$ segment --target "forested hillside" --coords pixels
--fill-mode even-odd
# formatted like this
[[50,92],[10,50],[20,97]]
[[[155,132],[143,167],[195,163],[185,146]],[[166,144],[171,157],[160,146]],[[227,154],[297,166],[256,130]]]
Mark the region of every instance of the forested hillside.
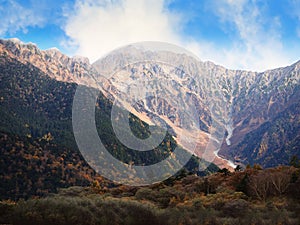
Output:
[[[79,185],[85,186],[96,180],[101,181],[102,186],[113,186],[111,182],[106,181],[98,175],[94,171],[84,160],[77,147],[73,134],[71,117],[73,98],[77,84],[56,81],[31,64],[25,64],[7,56],[1,55],[0,60],[0,134],[0,152],[1,156],[0,177],[0,199],[12,199],[27,198],[31,196],[40,196],[50,192],[56,192],[58,188]],[[168,157],[176,146],[174,139],[168,134],[160,145],[152,151],[138,152],[127,148],[115,136],[110,119],[111,102],[100,93],[95,107],[96,109],[96,121],[100,138],[113,156],[126,163],[134,162],[136,164],[151,164]],[[131,129],[136,136],[143,138],[149,134],[148,125],[136,117],[132,115],[129,117]],[[199,159],[193,157],[187,167],[192,172],[197,173]],[[218,170],[213,164],[209,169],[213,171]]]

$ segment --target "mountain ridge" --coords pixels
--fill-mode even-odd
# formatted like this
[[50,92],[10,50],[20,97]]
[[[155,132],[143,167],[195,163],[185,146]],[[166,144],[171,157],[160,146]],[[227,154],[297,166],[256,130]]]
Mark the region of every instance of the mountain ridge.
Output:
[[[255,72],[239,70],[230,70],[208,61],[204,62],[191,63],[190,59],[164,52],[160,57],[165,58],[171,58],[174,63],[178,63],[178,70],[171,71],[174,76],[163,72],[164,68],[160,68],[155,65],[148,64],[146,70],[151,74],[159,77],[161,72],[173,83],[169,86],[173,93],[169,91],[170,95],[176,93],[180,94],[189,101],[189,105],[195,105],[199,113],[200,138],[202,143],[199,148],[203,148],[207,142],[212,119],[221,129],[221,133],[225,131],[225,138],[221,140],[221,148],[219,152],[221,156],[243,165],[250,163],[260,162],[263,166],[271,165],[259,160],[246,159],[247,152],[237,157],[232,153],[243,152],[245,148],[249,150],[249,143],[244,143],[246,134],[257,131],[266,123],[272,120],[291,105],[295,105],[295,111],[299,102],[299,80],[300,60],[289,66],[260,72]],[[97,70],[97,62],[91,65],[88,61],[77,57],[70,58],[56,51],[42,51],[31,44],[23,44],[5,40],[0,40],[0,54],[9,54],[25,63],[30,63],[46,72],[52,78],[65,82],[81,84],[99,88],[107,97],[121,99],[128,98],[128,93],[116,93],[128,80],[121,82],[121,78],[117,75],[111,79],[106,78],[105,71],[124,60],[124,56],[118,55],[106,57],[108,68],[103,67]],[[127,108],[135,111],[133,114],[150,123],[155,116],[167,121],[169,126],[176,132],[179,128],[175,123],[180,118],[179,114],[173,117],[172,113],[164,110],[159,106],[150,101],[142,103],[138,106]],[[128,79],[133,82],[143,72],[138,68],[127,69]],[[299,155],[300,151],[297,147],[290,154],[283,151],[284,157],[283,164],[287,164],[287,158],[293,154]],[[206,103],[212,100],[216,102],[217,111],[211,112]],[[292,121],[285,122],[299,124],[297,118],[300,112],[294,111]],[[142,51],[136,50],[134,57],[144,56]],[[194,80],[204,84],[199,86],[195,85]],[[182,73],[183,69],[180,66],[187,70],[188,74]],[[172,101],[168,100],[167,105],[172,106]],[[46,68],[51,61],[52,68]],[[296,135],[295,140],[299,141],[299,136]],[[152,57],[150,52],[145,57]],[[104,72],[104,74],[99,74],[99,71]],[[150,108],[156,110],[151,112]],[[265,134],[261,134],[259,139]],[[201,151],[197,155],[201,156]],[[130,71],[135,69],[135,72]]]
[[[188,94],[195,94],[196,100],[195,104],[200,103],[202,110],[207,106],[207,100],[218,102],[212,106],[217,108],[215,113],[208,110],[207,112],[199,111],[200,116],[211,114],[210,117],[203,120],[200,119],[200,124],[208,124],[210,119],[215,117],[215,122],[220,124],[220,128],[225,130],[227,134],[226,140],[222,145],[220,152],[222,156],[233,160],[244,165],[254,161],[237,158],[230,153],[231,149],[241,141],[232,137],[243,135],[238,139],[243,139],[245,135],[256,130],[285,110],[291,105],[299,105],[299,61],[289,66],[265,71],[266,72],[255,72],[239,70],[229,70],[224,67],[216,65],[210,62],[202,62],[186,61],[184,57],[180,54],[177,55],[170,53],[166,55],[165,51],[148,53],[150,51],[135,53],[131,56],[131,49],[125,48],[121,51],[117,51],[106,58],[100,60],[93,64],[98,72],[107,71],[101,64],[106,65],[113,61],[117,65],[123,65],[124,55],[128,57],[130,68],[123,69],[119,74],[115,74],[109,81],[99,82],[103,85],[102,89],[107,90],[120,90],[130,88],[127,84],[137,82],[140,77],[150,74],[149,80],[152,76],[166,78],[176,83],[165,87],[160,87],[160,90],[173,90],[173,94],[177,92],[186,96],[180,97],[184,100],[189,99]],[[149,63],[147,65],[147,60],[151,61],[155,56],[158,60],[168,58],[173,62],[178,63],[178,69],[184,72],[181,74],[166,68],[155,69],[157,65]],[[141,104],[145,107],[139,110],[147,113],[147,109],[151,108],[158,113],[155,115],[163,117],[158,106],[153,105],[153,102],[145,101]],[[136,58],[147,59],[143,65],[143,70],[140,69],[139,65],[135,66],[130,64]],[[128,98],[128,91],[124,93],[108,91],[118,99],[124,99]],[[176,125],[173,121],[169,121],[169,125],[173,123],[172,129],[176,130]],[[292,153],[299,155],[299,147]],[[288,156],[285,155],[284,164],[288,163]],[[270,166],[270,164],[257,160],[265,166]],[[296,117],[299,115],[299,111],[293,111]],[[195,85],[190,81],[200,81]],[[179,141],[179,143],[187,149],[189,148]],[[170,107],[173,99],[169,99]],[[295,119],[296,126],[300,123]],[[202,126],[199,131],[205,131]],[[206,142],[201,148],[205,148]],[[300,139],[298,134],[296,140]],[[199,156],[201,152],[195,153]],[[169,120],[164,117],[163,120]],[[182,79],[183,75],[186,80]],[[169,94],[165,91],[165,95]],[[169,112],[170,116],[173,112]],[[221,112],[221,116],[217,115]],[[180,118],[179,114],[176,118]],[[233,152],[238,150],[233,149]],[[248,120],[252,122],[247,123]]]

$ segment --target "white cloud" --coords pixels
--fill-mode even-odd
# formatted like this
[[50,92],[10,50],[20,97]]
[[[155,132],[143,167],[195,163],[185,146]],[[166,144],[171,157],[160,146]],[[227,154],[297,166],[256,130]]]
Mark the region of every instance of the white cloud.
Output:
[[[93,61],[112,50],[126,44],[139,41],[164,41],[178,44],[189,49],[195,53],[203,60],[209,60],[233,69],[263,70],[291,64],[294,59],[284,50],[280,34],[280,19],[277,17],[269,18],[264,15],[264,8],[259,8],[255,0],[228,0],[210,1],[210,10],[217,14],[220,20],[229,36],[233,38],[233,43],[230,43],[230,47],[221,47],[207,40],[194,39],[185,35],[180,32],[180,28],[184,25],[183,18],[166,10],[165,5],[166,1],[162,0],[158,0],[154,1],[150,0],[110,0],[100,0],[96,1],[88,0],[77,0],[74,11],[68,13],[67,20],[64,30],[70,38],[69,43],[78,47],[77,54],[87,56]],[[236,34],[230,34],[231,31]]]
[[[265,14],[268,4],[262,5],[264,1],[252,0],[220,0],[216,1],[206,0],[209,5],[207,9],[213,11],[220,19],[215,23],[221,23],[225,32],[231,40],[228,46],[220,45],[209,40],[192,37],[183,33],[183,28],[188,19],[194,19],[188,16],[189,12],[183,12],[179,15],[174,12],[168,11],[166,5],[173,0],[76,0],[75,6],[71,8],[71,3],[62,0],[58,6],[56,1],[38,0],[30,0],[27,5],[21,4],[16,0],[0,0],[0,35],[7,36],[12,36],[18,31],[27,32],[28,27],[43,26],[47,24],[62,24],[61,7],[65,7],[65,19],[63,29],[69,38],[68,40],[63,40],[61,44],[73,47],[77,54],[89,57],[93,61],[112,50],[129,43],[140,41],[164,41],[180,45],[189,49],[202,59],[212,61],[230,68],[240,69],[261,70],[287,65],[298,59],[299,49],[295,47],[287,49],[280,35],[281,22],[279,17],[271,17]],[[291,17],[298,21],[298,26],[294,28],[300,38],[300,0],[288,0],[291,7]]]
[[4,35],[8,33],[8,34],[12,35],[21,30],[25,33],[27,32],[27,28],[30,26],[41,26],[45,21],[44,17],[39,14],[36,13],[34,9],[28,8],[26,6],[26,8],[21,5],[16,1],[12,0],[8,0],[1,4],[0,7],[0,35]]
[[76,2],[74,14],[69,12],[67,16],[68,20],[64,28],[66,33],[71,39],[71,44],[78,45],[78,50],[77,54],[88,56],[92,61],[96,60],[103,55],[116,48],[132,42],[145,41],[163,41],[175,43],[179,43],[179,39],[178,30],[180,26],[178,15],[172,14],[165,9],[164,4],[164,0],[154,0],[156,1],[143,0],[101,1],[79,0]]
[[223,49],[223,54],[219,55],[223,58],[215,58],[216,61],[231,68],[238,68],[261,71],[266,69],[275,68],[281,66],[287,65],[293,62],[292,56],[284,49],[280,34],[281,25],[280,20],[278,17],[271,18],[264,14],[264,10],[266,6],[258,6],[256,1],[242,0],[238,0],[234,1],[230,0],[220,0],[213,3],[214,11],[219,17],[219,18],[227,32],[237,32],[237,35],[233,41],[233,46],[229,49]]

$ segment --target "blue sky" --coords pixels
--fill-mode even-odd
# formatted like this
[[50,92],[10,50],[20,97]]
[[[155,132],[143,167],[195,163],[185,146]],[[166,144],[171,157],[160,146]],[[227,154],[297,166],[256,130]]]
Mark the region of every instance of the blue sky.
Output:
[[0,38],[7,38],[16,37],[25,42],[34,42],[42,49],[57,47],[64,53],[70,55],[80,55],[88,57],[92,62],[115,48],[137,41],[163,41],[177,44],[188,49],[197,55],[204,61],[208,60],[232,69],[244,69],[260,71],[290,64],[300,59],[300,0],[69,0],[0,0]]

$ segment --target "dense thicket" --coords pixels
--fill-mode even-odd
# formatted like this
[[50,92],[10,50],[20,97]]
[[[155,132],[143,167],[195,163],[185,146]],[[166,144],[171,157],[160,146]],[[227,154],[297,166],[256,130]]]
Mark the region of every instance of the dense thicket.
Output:
[[249,168],[241,172],[227,173],[221,172],[205,177],[198,177],[194,175],[186,175],[174,180],[171,185],[168,181],[145,187],[137,187],[121,186],[109,188],[101,187],[97,181],[90,187],[73,187],[60,190],[58,194],[53,195],[43,198],[14,202],[10,201],[0,202],[0,223],[25,224],[118,224],[184,224],[188,225],[199,224],[286,224],[297,225],[300,221],[300,198],[299,187],[300,181],[299,177],[300,169],[293,167],[281,167],[263,170],[257,166]]

